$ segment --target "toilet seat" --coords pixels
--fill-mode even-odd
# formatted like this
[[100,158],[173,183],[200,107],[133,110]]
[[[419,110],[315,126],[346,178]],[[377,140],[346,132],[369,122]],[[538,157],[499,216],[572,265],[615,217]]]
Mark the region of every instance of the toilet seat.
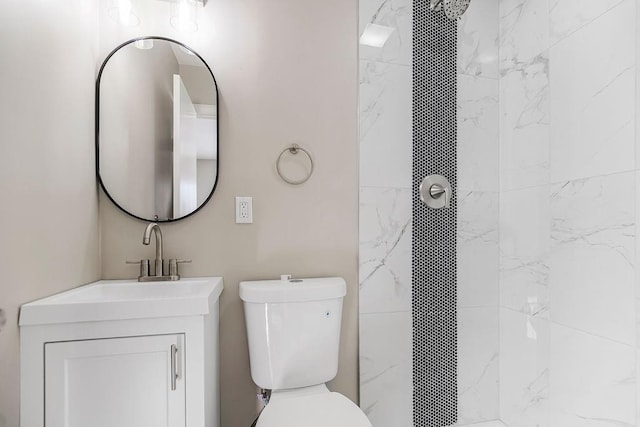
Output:
[[269,404],[264,408],[255,427],[371,427],[371,424],[361,409],[350,400],[341,394],[329,391],[325,385],[321,385],[299,389],[273,392]]

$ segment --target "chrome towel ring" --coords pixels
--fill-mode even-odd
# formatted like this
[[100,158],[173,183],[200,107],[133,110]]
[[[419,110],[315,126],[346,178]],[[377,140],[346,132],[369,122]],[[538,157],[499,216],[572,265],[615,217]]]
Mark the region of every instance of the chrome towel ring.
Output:
[[[299,185],[305,183],[310,178],[313,173],[314,169],[314,163],[312,158],[308,151],[296,144],[292,144],[292,145],[284,149],[280,154],[277,159],[276,164],[276,169],[278,174],[282,180],[289,184],[294,185]],[[296,156],[300,152],[304,153],[309,160],[310,164],[310,169],[306,177],[298,180],[294,180],[286,177],[282,172],[280,164],[284,154],[288,152]]]

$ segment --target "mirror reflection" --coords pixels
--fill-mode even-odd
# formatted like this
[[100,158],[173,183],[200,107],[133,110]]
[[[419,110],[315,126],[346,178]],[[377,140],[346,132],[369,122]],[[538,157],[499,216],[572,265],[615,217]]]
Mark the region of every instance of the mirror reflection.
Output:
[[149,38],[128,42],[117,49],[106,59],[99,74],[97,86],[98,106],[97,145],[99,177],[104,190],[115,204],[130,215],[149,221],[171,221],[190,215],[209,200],[215,187],[218,165],[218,153],[217,90],[213,76],[207,64],[194,52],[178,42],[160,38]]

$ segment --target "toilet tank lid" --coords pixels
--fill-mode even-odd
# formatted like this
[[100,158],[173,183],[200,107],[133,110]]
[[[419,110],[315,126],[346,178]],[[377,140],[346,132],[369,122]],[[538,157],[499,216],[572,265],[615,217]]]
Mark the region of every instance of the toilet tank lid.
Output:
[[244,302],[257,303],[275,303],[317,301],[330,299],[343,298],[346,294],[346,283],[344,279],[339,277],[330,277],[328,278],[310,278],[300,279],[278,280],[244,281],[240,283],[240,297]]

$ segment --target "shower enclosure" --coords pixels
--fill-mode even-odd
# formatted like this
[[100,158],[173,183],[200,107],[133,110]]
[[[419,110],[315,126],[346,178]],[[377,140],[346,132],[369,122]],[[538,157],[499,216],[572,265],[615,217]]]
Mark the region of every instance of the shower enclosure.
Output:
[[[489,422],[514,427],[640,426],[638,287],[637,231],[640,199],[640,154],[636,129],[639,104],[637,95],[639,14],[636,0],[473,0],[460,20],[448,20],[444,10],[431,10],[429,0],[360,0],[360,401],[374,427],[435,427]],[[418,188],[426,174],[443,174],[454,186],[450,208],[432,210],[419,201]]]

